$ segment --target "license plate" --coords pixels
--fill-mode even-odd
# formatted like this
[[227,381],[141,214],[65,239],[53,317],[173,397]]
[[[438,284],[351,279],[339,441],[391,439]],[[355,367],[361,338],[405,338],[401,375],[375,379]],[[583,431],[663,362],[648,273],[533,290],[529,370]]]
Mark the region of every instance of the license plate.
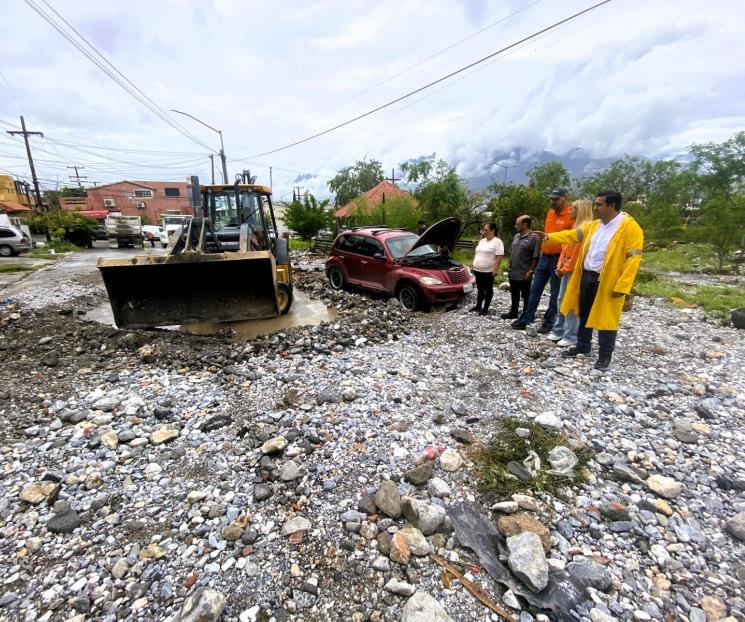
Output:
[[464,293],[468,293],[472,291],[473,289],[473,284],[470,284],[470,283],[463,286],[463,291]]

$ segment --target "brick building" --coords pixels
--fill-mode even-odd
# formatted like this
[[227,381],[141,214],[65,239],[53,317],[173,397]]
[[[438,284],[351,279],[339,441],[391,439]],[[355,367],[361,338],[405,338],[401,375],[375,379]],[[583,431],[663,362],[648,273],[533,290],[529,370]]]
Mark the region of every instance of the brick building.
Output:
[[140,216],[145,224],[158,224],[160,216],[169,211],[188,215],[195,215],[189,201],[187,182],[139,181],[122,181],[88,189],[84,206],[81,199],[61,199],[60,203],[62,210],[79,211],[91,211],[106,210],[110,212],[120,212],[124,215]]

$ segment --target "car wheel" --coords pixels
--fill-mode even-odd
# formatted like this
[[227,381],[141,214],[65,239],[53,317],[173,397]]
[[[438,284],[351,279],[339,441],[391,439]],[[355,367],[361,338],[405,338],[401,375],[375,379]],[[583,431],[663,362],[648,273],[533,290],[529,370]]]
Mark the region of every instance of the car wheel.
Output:
[[292,286],[285,283],[278,283],[278,303],[280,315],[284,315],[288,313],[291,307],[293,300],[293,293]]
[[6,245],[2,245],[1,247],[0,245],[0,256],[4,257],[8,257],[13,256],[14,253],[12,247]]
[[333,290],[340,290],[344,288],[345,282],[344,276],[341,270],[337,267],[331,267],[328,271],[328,279],[331,286]]
[[416,287],[410,284],[403,284],[400,288],[398,294],[398,299],[402,307],[408,311],[416,311],[420,304],[420,295]]

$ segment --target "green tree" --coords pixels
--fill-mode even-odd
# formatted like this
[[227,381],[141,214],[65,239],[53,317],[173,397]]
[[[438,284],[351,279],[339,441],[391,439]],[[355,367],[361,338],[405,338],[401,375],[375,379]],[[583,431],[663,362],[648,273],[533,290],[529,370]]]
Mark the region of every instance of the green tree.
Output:
[[336,207],[340,208],[363,193],[371,189],[383,180],[384,176],[381,161],[364,159],[342,169],[339,173],[328,182],[329,189],[336,194]]
[[613,162],[604,170],[582,179],[579,183],[580,192],[587,196],[595,196],[598,192],[610,190],[621,193],[625,201],[635,201],[644,196],[648,188],[649,168],[650,161],[637,156],[626,156]]
[[317,235],[320,230],[330,226],[332,219],[332,214],[326,209],[330,200],[326,199],[320,202],[311,194],[306,194],[301,201],[296,198],[287,208],[284,215],[284,221],[286,226],[299,234],[301,238],[310,244],[310,240]]
[[450,167],[447,162],[441,159],[437,161],[431,158],[417,162],[407,162],[400,165],[401,170],[405,173],[407,182],[416,184],[414,195],[426,220],[431,224],[444,218],[452,216],[460,218],[462,222],[468,221],[472,215],[472,203],[467,189],[454,168]]
[[384,225],[388,227],[405,229],[412,232],[416,232],[417,222],[423,218],[422,212],[415,200],[404,197],[386,199],[385,203],[380,203],[374,206],[369,206],[364,198],[360,197],[356,200],[348,221],[349,225],[356,226]]
[[536,165],[526,172],[529,180],[529,186],[547,194],[554,188],[558,186],[569,186],[571,180],[569,172],[561,161],[552,161]]
[[724,262],[729,254],[739,244],[745,245],[743,234],[745,230],[745,132],[740,132],[732,138],[722,143],[710,143],[693,145],[688,149],[693,158],[693,167],[697,174],[697,185],[701,197],[700,214],[708,243],[713,247],[717,255],[719,271],[723,269]]
[[27,217],[26,222],[31,230],[38,233],[46,233],[49,239],[64,240],[79,246],[89,246],[95,237],[98,225],[96,220],[84,216],[79,213],[58,210],[45,213],[32,214]]
[[499,235],[508,250],[514,233],[514,223],[518,216],[529,214],[532,219],[532,228],[537,230],[542,228],[546,212],[549,206],[545,193],[538,188],[510,183],[502,183],[496,182],[487,187],[491,197],[488,204],[494,222],[498,225]]
[[68,198],[72,197],[83,198],[87,197],[87,192],[85,188],[75,187],[66,187],[66,186],[58,190],[47,190],[42,193],[42,197],[43,201],[52,211],[60,209],[60,202],[59,200],[61,197]]

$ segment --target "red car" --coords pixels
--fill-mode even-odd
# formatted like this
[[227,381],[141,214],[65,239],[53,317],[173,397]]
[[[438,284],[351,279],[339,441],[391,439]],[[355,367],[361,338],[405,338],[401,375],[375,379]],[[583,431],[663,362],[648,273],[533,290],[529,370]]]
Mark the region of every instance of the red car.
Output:
[[326,273],[332,288],[341,289],[347,284],[397,297],[403,307],[409,311],[428,305],[457,302],[474,287],[475,278],[467,268],[447,255],[454,247],[460,232],[460,221],[455,218],[447,218],[435,224],[419,236],[405,230],[382,227],[365,227],[344,231],[335,240],[326,264]]

